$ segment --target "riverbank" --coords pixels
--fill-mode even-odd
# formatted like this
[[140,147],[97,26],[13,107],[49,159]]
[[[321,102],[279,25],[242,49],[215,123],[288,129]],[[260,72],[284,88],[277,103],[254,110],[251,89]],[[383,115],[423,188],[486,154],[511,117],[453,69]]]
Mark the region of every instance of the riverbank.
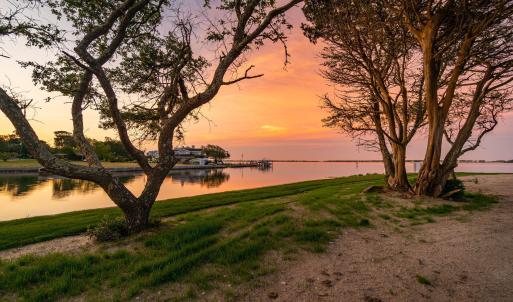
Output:
[[[28,160],[13,160],[4,162],[0,161],[0,174],[16,174],[39,173],[43,167],[35,160],[30,159]],[[197,170],[214,169],[235,168],[254,167],[259,166],[255,163],[229,163],[225,164],[197,165],[176,164],[172,170]],[[143,171],[137,163],[133,162],[102,162],[103,166],[109,171],[116,173],[120,173],[143,172]],[[82,161],[72,161],[73,164],[82,165],[87,165],[87,163]]]
[[[341,295],[351,300],[384,301],[390,297],[377,295],[390,287],[390,294],[395,293],[394,280],[380,264],[388,261],[404,271],[403,279],[414,282],[429,293],[431,286],[436,293],[443,281],[413,266],[413,262],[403,261],[399,252],[403,249],[415,256],[401,238],[410,238],[413,231],[418,230],[418,242],[427,229],[455,226],[480,228],[482,219],[474,225],[473,217],[495,215],[494,207],[512,207],[501,199],[498,206],[492,206],[495,199],[478,194],[467,195],[469,201],[459,203],[440,200],[404,199],[399,195],[361,194],[362,188],[383,182],[381,175],[368,175],[316,181],[177,199],[158,203],[152,214],[166,217],[161,227],[119,242],[104,244],[77,241],[69,246],[62,244],[60,248],[52,249],[60,239],[40,243],[36,251],[43,251],[41,255],[0,262],[0,298],[11,300],[22,298],[29,300],[77,299],[82,300],[204,300],[309,301],[322,299],[335,302]],[[98,221],[104,215],[120,215],[114,208],[18,220],[0,223],[0,248],[7,248],[83,232],[87,225]],[[383,274],[386,285],[365,283],[359,288],[347,280],[373,278],[363,267],[360,271],[358,265],[371,267]],[[398,250],[384,253],[384,261],[376,255],[375,261],[357,259],[380,253],[382,245],[387,247],[390,240]],[[431,252],[419,261],[427,267],[432,263],[429,256],[443,261],[447,255]],[[0,253],[0,257],[15,259],[23,254],[24,247]],[[397,297],[421,297],[415,286],[412,290],[402,289]],[[360,238],[360,233],[377,245],[370,248],[362,242],[345,241]],[[335,265],[347,257],[352,265],[332,268],[332,260]],[[354,288],[341,294],[337,289],[346,282]],[[448,257],[462,257],[470,261],[483,261],[463,253]],[[505,285],[501,292],[487,298],[494,300],[511,288]],[[497,257],[495,265],[510,258]],[[445,277],[446,269],[440,264],[440,274]],[[402,296],[403,291],[415,294],[412,296]],[[480,246],[480,240],[472,240],[473,245]],[[305,270],[307,264],[317,275]],[[494,179],[512,176],[492,175]],[[504,222],[501,215],[497,231]],[[492,211],[474,213],[491,207]],[[80,235],[69,239],[85,238]],[[352,249],[336,250],[347,246]],[[455,239],[462,233],[454,233]],[[466,276],[471,281],[475,276]]]

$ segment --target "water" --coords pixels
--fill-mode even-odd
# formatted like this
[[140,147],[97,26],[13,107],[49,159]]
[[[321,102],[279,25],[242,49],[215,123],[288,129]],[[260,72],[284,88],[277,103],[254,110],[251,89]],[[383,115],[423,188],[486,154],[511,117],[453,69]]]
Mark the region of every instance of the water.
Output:
[[[265,170],[251,168],[175,171],[171,173],[162,186],[158,199],[163,199],[258,187],[302,181],[370,173],[383,173],[382,163],[357,163],[353,162],[343,163],[327,163],[315,162],[313,163],[275,163],[271,169]],[[0,221],[80,210],[114,206],[102,189],[92,183],[85,181],[53,177],[43,177],[36,174],[15,175],[9,174],[0,174]],[[465,163],[458,166],[458,171],[471,172],[492,172],[513,173],[513,164],[497,163]],[[144,185],[146,178],[142,173],[120,177],[129,189],[136,194],[140,193]],[[407,168],[410,172],[414,171],[414,163],[408,163]]]

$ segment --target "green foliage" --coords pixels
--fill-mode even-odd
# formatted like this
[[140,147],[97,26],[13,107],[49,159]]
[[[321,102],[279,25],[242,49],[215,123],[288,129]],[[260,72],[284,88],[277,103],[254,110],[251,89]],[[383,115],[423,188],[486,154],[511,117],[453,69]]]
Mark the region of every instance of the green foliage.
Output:
[[76,144],[73,137],[72,133],[71,133],[67,131],[55,131],[54,134],[54,144],[55,148],[60,149],[67,148],[72,149],[76,147]]
[[125,220],[121,218],[113,218],[108,216],[104,216],[100,222],[100,223],[92,227],[88,228],[87,232],[86,232],[89,237],[101,242],[115,241],[125,237],[129,235],[129,231],[128,226]]
[[457,203],[455,202],[432,206],[424,205],[420,202],[415,205],[415,207],[411,208],[402,207],[393,214],[397,217],[409,219],[414,223],[433,222],[434,220],[431,216],[445,216],[457,211],[463,210],[467,211],[484,210],[489,208],[492,204],[497,202],[497,198],[494,196],[485,195],[477,193],[465,193],[461,201]]
[[459,179],[448,179],[445,185],[444,189],[443,194],[448,193],[454,190],[461,190],[456,193],[451,195],[450,198],[454,200],[458,200],[459,201],[464,199],[465,193],[465,188],[463,182]]
[[419,283],[424,285],[428,285],[430,286],[432,285],[431,281],[427,278],[421,275],[416,275],[416,278]]
[[[125,162],[133,160],[119,140],[115,140],[107,137],[102,141],[91,139],[89,140],[93,147],[98,157],[101,161],[114,162]],[[55,131],[54,143],[55,147],[53,150],[54,153],[64,154],[66,159],[71,160],[82,160],[82,158],[79,154],[79,150],[71,132],[63,131]]]
[[225,150],[221,147],[216,145],[213,145],[209,144],[209,145],[202,147],[203,151],[207,157],[209,157],[214,158],[216,162],[217,161],[225,159],[230,157],[230,156],[229,152]]
[[0,135],[0,153],[1,154],[0,160],[5,160],[15,158],[28,158],[30,157],[26,148],[24,144],[22,143],[20,138],[16,135],[12,134],[13,135]]
[[6,161],[10,159],[11,159],[15,158],[17,154],[16,153],[8,152],[0,152],[0,160],[5,162]]
[[489,195],[485,195],[480,193],[465,193],[465,199],[466,203],[462,206],[462,209],[469,211],[484,210],[488,209],[491,205],[498,202],[496,196]]
[[54,144],[55,148],[51,151],[54,153],[63,155],[64,158],[70,160],[81,160],[82,158],[78,153],[78,147],[73,137],[72,133],[65,131],[54,131]]
[[28,46],[33,46],[41,48],[49,46],[56,42],[62,42],[62,35],[61,30],[50,24],[44,24],[37,22],[25,12],[29,7],[33,7],[39,9],[43,1],[37,0],[28,0],[26,1],[9,1],[1,5],[5,5],[0,12],[0,39],[4,36],[20,36],[25,38],[25,44]]
[[91,140],[95,151],[95,152],[100,160],[104,161],[113,162],[122,162],[131,161],[132,157],[128,153],[121,142],[117,140],[114,140],[110,138],[106,137],[104,141]]

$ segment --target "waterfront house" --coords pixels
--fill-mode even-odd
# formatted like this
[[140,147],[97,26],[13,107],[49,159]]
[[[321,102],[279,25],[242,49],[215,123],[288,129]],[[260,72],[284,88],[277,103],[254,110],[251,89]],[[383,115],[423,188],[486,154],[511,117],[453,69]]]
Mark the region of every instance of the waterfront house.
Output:
[[174,154],[180,163],[189,163],[194,159],[206,157],[205,156],[202,148],[195,148],[195,146],[191,146],[193,147],[182,147],[174,149]]
[[159,156],[159,152],[156,150],[151,150],[146,153],[146,156],[151,160],[158,160]]

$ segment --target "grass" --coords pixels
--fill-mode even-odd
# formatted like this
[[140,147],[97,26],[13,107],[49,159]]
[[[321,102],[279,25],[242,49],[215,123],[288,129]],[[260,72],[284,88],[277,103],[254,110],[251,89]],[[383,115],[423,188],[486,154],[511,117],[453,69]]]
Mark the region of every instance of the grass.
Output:
[[[401,207],[380,195],[359,193],[367,186],[382,183],[382,175],[367,175],[315,181],[176,199],[156,203],[153,215],[175,218],[163,223],[161,227],[114,244],[100,245],[98,251],[73,254],[51,254],[44,256],[27,256],[11,261],[0,261],[0,300],[49,301],[73,298],[89,301],[103,300],[122,301],[141,296],[147,300],[162,300],[179,301],[197,298],[201,292],[216,290],[224,294],[224,300],[236,299],[238,293],[232,286],[240,284],[255,284],[258,277],[272,272],[276,262],[287,261],[297,251],[323,252],[345,227],[373,227],[379,218],[383,223],[424,219],[432,216],[447,215],[456,210],[471,211],[485,209],[495,200],[479,194],[468,195],[469,201],[432,206],[421,201],[413,203],[411,208]],[[97,223],[104,215],[121,215],[117,209],[102,209],[42,217],[32,218],[0,223],[0,247],[5,248],[82,232],[91,224]],[[430,284],[429,280],[419,275],[416,279],[423,284]],[[278,258],[264,257],[272,252]],[[167,296],[154,296],[161,291]]]
[[421,284],[429,286],[433,286],[432,285],[431,281],[427,278],[421,275],[418,275],[417,273],[416,277],[417,281]]
[[[203,195],[199,196],[180,198],[157,202],[152,209],[152,216],[167,217],[214,207],[246,202],[306,193],[320,188],[355,183],[359,184],[351,188],[353,193],[357,192],[358,188],[382,181],[382,175],[370,175],[366,176],[357,176],[326,180],[310,181],[284,185]],[[89,226],[97,224],[105,217],[121,217],[121,211],[116,208],[107,208],[74,212],[55,215],[29,218],[0,222],[0,250],[26,245],[56,238],[84,233]],[[322,192],[312,194],[316,196],[320,196]],[[303,201],[308,202],[308,194]]]
[[406,207],[402,206],[393,212],[393,216],[410,220],[413,224],[417,224],[425,222],[430,223],[434,222],[433,216],[446,216],[454,212],[463,210],[468,211],[484,210],[489,208],[492,204],[497,202],[496,197],[477,193],[465,193],[464,200],[463,202],[458,202],[446,203],[435,205],[430,205],[430,203],[425,203],[420,200],[414,203],[414,207]]
[[[105,299],[106,292],[111,300],[127,300],[143,293],[151,294],[153,289],[179,282],[191,283],[186,292],[187,296],[195,297],[194,288],[216,288],[219,282],[238,284],[248,281],[268,272],[268,266],[262,264],[262,256],[271,250],[287,252],[302,249],[322,253],[344,225],[359,226],[360,221],[367,219],[368,209],[358,192],[371,183],[382,181],[382,176],[361,176],[319,181],[313,181],[267,188],[222,193],[158,203],[155,212],[163,215],[182,214],[174,220],[165,224],[157,231],[131,240],[130,247],[76,255],[53,254],[41,257],[29,256],[14,261],[0,263],[0,299],[14,294],[17,299],[28,301],[47,301],[83,295],[89,300]],[[57,221],[65,217],[69,223],[75,218],[89,217],[88,222],[103,211],[98,210],[37,219],[33,218],[42,228],[49,225],[42,222],[49,218]],[[193,212],[208,207],[219,207],[201,213]],[[27,220],[19,220],[17,225],[22,229]],[[217,206],[232,204],[229,208]]]

